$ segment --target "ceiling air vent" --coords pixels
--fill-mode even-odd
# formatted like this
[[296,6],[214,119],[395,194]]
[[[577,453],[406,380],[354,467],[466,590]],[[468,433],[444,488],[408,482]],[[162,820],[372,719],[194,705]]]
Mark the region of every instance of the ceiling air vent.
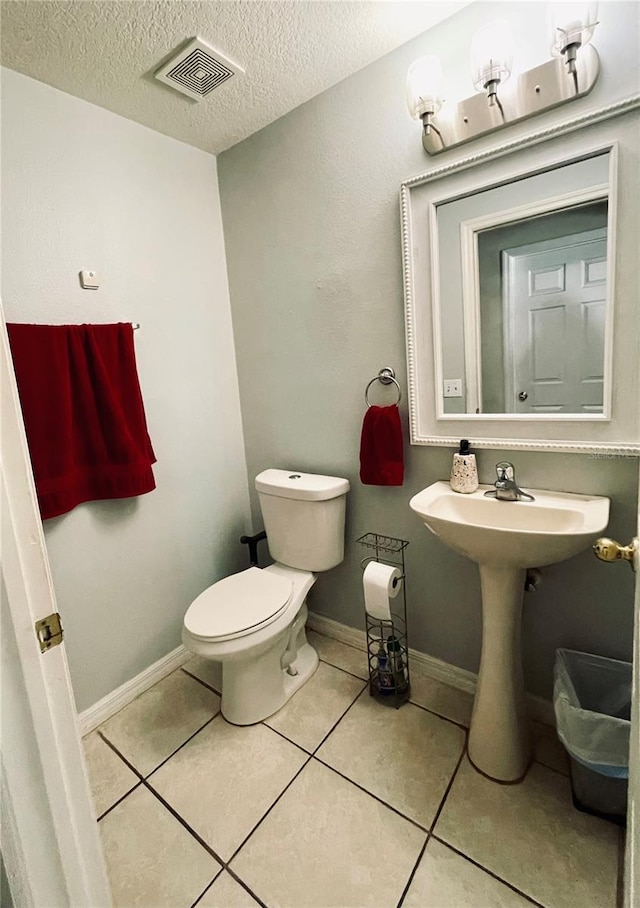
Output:
[[239,65],[231,61],[199,38],[195,38],[178,53],[162,66],[154,75],[157,79],[195,100],[200,101],[233,76],[244,71]]

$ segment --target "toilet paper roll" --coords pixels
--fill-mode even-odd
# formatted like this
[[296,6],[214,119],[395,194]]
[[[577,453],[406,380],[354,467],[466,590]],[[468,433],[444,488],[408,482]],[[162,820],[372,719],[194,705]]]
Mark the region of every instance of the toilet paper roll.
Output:
[[365,609],[370,616],[378,620],[391,620],[390,601],[398,595],[402,584],[402,573],[400,568],[371,560],[366,566],[363,577],[363,582]]

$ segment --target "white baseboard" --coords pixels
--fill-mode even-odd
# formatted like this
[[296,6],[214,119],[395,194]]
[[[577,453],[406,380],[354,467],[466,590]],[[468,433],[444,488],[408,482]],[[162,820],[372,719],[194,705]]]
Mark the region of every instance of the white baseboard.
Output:
[[[191,652],[181,645],[161,659],[90,707],[79,715],[81,735],[88,734],[155,684],[185,663],[191,656]],[[452,664],[443,661],[414,649],[409,648],[412,669],[457,689],[474,694],[477,684],[477,675]],[[366,636],[364,631],[350,627],[334,620],[310,611],[307,624],[309,628],[338,641],[362,650],[366,651]],[[532,719],[555,727],[555,716],[552,702],[527,693],[528,710]]]
[[122,685],[93,705],[79,714],[80,731],[83,736],[95,729],[141,694],[185,663],[193,654],[185,647],[181,645],[130,680]]
[[[460,690],[470,693],[475,693],[477,682],[477,675],[452,664],[443,661],[409,647],[409,654],[411,669]],[[307,625],[310,629],[336,640],[366,652],[366,635],[364,631],[350,627],[314,612],[310,610]],[[555,715],[552,702],[531,694],[526,694],[529,716],[534,720],[555,727]]]

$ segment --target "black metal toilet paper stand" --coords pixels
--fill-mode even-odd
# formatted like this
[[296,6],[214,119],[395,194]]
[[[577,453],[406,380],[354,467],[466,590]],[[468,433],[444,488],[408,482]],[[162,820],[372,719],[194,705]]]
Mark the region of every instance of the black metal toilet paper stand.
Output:
[[405,553],[408,541],[375,533],[367,533],[356,540],[359,544],[372,551],[360,561],[363,572],[370,561],[376,561],[398,568],[401,572],[402,586],[398,596],[390,600],[390,620],[380,619],[365,613],[370,695],[380,702],[398,708],[409,700],[411,689],[408,652]]

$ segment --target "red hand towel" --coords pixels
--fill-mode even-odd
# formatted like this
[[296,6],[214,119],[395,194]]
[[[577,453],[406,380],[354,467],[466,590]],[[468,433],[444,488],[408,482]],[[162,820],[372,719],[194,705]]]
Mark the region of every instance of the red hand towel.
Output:
[[362,428],[360,454],[360,479],[363,484],[393,486],[403,485],[404,474],[402,429],[398,405],[384,407],[370,406],[366,411]]
[[151,467],[156,459],[150,442],[136,367],[132,324],[42,326],[12,323],[7,325],[42,519],[47,519],[65,513],[84,501],[135,496],[154,490],[155,482]]

